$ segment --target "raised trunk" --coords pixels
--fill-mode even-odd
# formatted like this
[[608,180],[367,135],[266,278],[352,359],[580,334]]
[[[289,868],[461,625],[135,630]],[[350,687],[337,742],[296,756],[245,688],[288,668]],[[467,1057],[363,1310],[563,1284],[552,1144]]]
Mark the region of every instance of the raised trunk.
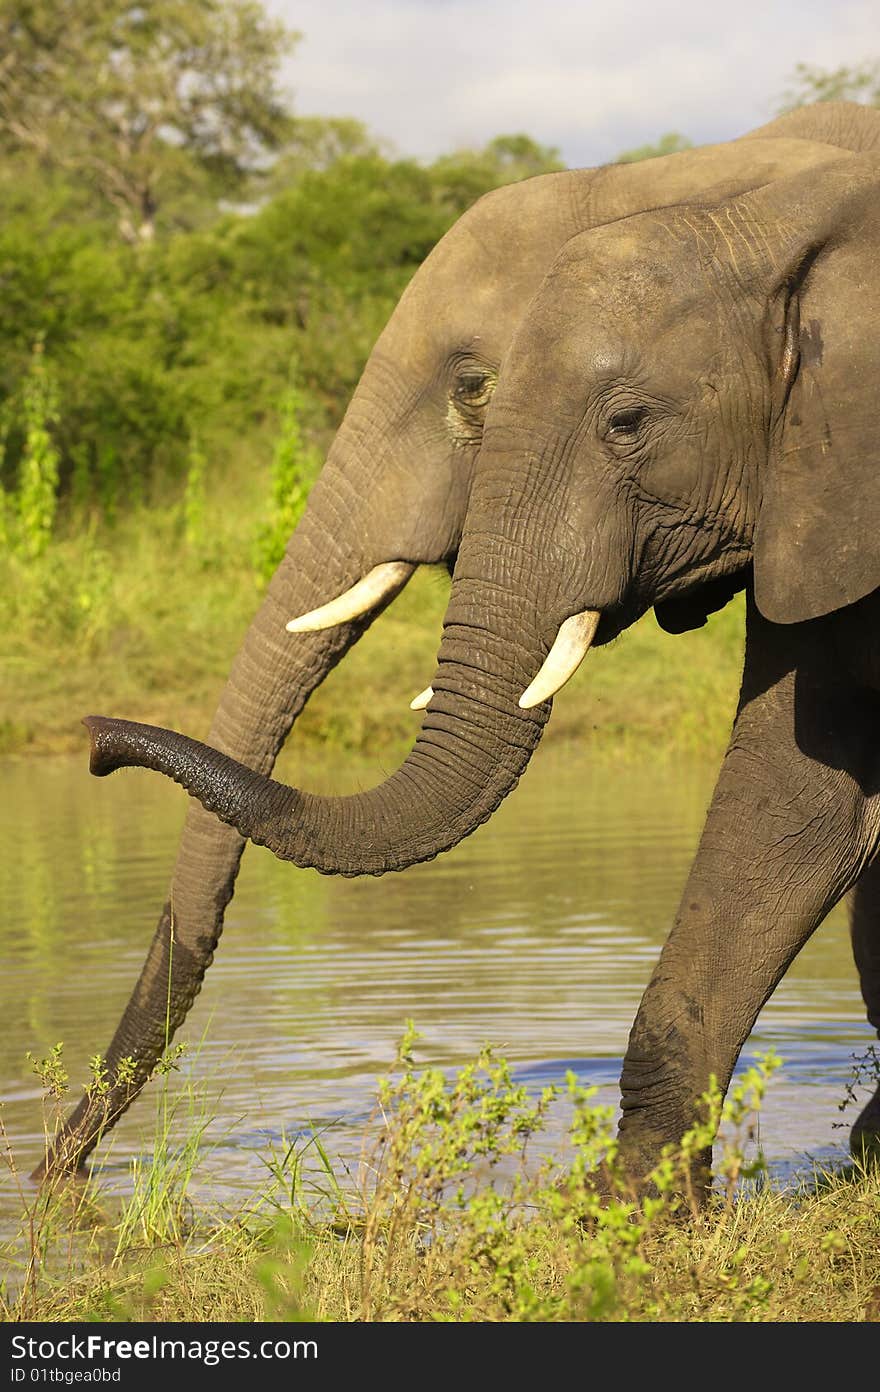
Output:
[[[514,645],[511,653],[499,635],[514,632],[513,601],[482,603],[473,582],[456,586],[445,628],[433,696],[417,742],[403,765],[383,784],[362,794],[342,798],[318,797],[286,786],[249,769],[223,753],[181,735],[130,722],[91,717],[87,721],[92,738],[92,771],[100,776],[128,764],[156,769],[180,783],[210,811],[283,859],[327,873],[344,875],[379,874],[430,859],[457,843],[484,822],[516,784],[538,742],[549,708],[524,711],[517,700],[543,655],[535,646]],[[485,618],[479,627],[472,616],[480,614]]]
[[[96,1144],[140,1092],[197,995],[222,931],[224,911],[232,896],[244,843],[240,835],[195,804],[188,812],[169,893],[142,970],[105,1057],[110,1090],[101,1097],[84,1094],[33,1177],[80,1166]],[[320,633],[292,635],[284,627],[289,620],[351,586],[371,560],[361,562],[359,545],[322,521],[327,499],[317,508],[310,505],[237,655],[210,731],[211,743],[249,768],[268,774],[295,719],[312,693],[383,606],[363,618]],[[133,1061],[121,1069],[126,1081],[116,1082],[123,1060]]]

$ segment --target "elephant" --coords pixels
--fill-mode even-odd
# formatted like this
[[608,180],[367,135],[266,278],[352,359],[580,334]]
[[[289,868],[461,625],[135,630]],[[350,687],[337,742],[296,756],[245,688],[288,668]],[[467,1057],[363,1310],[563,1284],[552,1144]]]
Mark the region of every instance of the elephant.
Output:
[[[719,199],[877,142],[880,126],[863,108],[831,103],[813,111],[814,130],[797,112],[740,140],[648,162],[541,176],[488,194],[455,224],[417,272],[371,355],[296,532],[234,663],[208,738],[212,746],[259,776],[267,777],[298,713],[323,679],[422,563],[455,567],[483,423],[503,357],[521,316],[556,253],[574,234],[662,204]],[[84,1096],[35,1175],[76,1168],[136,1096],[197,994],[216,948],[245,842],[239,833],[194,804],[187,816],[170,891],[138,982],[106,1055],[110,1078],[126,1056],[135,1060],[134,1076],[99,1100]]]
[[[429,859],[475,830],[515,786],[541,736],[555,694],[593,646],[608,643],[652,607],[674,627],[697,621],[738,590],[747,590],[747,651],[735,725],[678,914],[636,1014],[621,1073],[620,1152],[632,1177],[643,1176],[694,1121],[697,1102],[713,1075],[725,1089],[757,1015],[801,947],[837,901],[880,864],[880,750],[875,735],[880,709],[880,500],[869,389],[880,366],[880,288],[873,273],[880,250],[880,157],[837,158],[724,201],[654,210],[576,235],[561,250],[514,335],[489,408],[471,486],[430,701],[413,752],[384,785],[347,798],[318,798],[274,781],[183,735],[102,717],[88,717],[93,773],[139,764],[171,776],[220,818],[285,860],[339,874],[375,873]],[[870,971],[878,961],[876,917],[872,927]],[[703,1155],[698,1177],[706,1184],[712,1156]]]

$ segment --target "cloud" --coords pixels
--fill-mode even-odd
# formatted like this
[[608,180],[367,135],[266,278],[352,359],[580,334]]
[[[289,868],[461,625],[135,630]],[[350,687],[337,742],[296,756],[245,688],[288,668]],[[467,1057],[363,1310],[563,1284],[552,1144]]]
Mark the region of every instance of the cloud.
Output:
[[699,142],[731,138],[772,117],[799,60],[827,68],[880,57],[874,0],[741,0],[723,12],[701,0],[624,0],[600,4],[575,0],[279,0],[266,0],[267,8],[304,34],[284,73],[301,114],[355,115],[403,153],[428,158],[462,145],[478,145],[502,132],[522,131],[559,148],[569,165],[595,164],[674,129]]

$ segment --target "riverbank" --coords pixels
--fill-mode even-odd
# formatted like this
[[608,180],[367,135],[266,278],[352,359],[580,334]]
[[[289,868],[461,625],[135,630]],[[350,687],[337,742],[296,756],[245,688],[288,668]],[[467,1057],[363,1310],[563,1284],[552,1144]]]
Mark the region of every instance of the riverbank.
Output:
[[[8,1247],[9,1270],[20,1269],[17,1290],[0,1290],[0,1320],[42,1322],[466,1321],[493,1322],[860,1322],[880,1320],[880,1206],[877,1171],[854,1167],[787,1191],[768,1183],[759,1163],[744,1160],[743,1139],[753,1131],[777,1062],[770,1055],[745,1074],[725,1100],[710,1092],[704,1099],[706,1117],[651,1175],[658,1196],[641,1207],[616,1169],[610,1108],[594,1107],[589,1093],[570,1082],[571,1130],[566,1156],[538,1168],[525,1155],[542,1130],[552,1089],[537,1095],[513,1083],[507,1064],[489,1050],[452,1076],[414,1065],[409,1034],[393,1071],[378,1084],[382,1126],[358,1173],[337,1174],[333,1161],[314,1136],[267,1157],[268,1183],[238,1213],[210,1214],[193,1206],[187,1193],[198,1161],[199,1132],[172,1149],[159,1102],[155,1150],[148,1166],[135,1163],[133,1193],[114,1209],[100,1182],[22,1198],[25,1210],[18,1262]],[[687,1179],[691,1161],[717,1127],[715,1183],[709,1206],[698,1206]],[[601,1199],[591,1179],[602,1175]],[[58,1075],[49,1059],[47,1082]]]
[[[31,561],[7,552],[0,560],[0,754],[24,756],[85,750],[82,715],[102,712],[177,728],[204,738],[234,654],[262,595],[254,560],[268,488],[267,471],[250,458],[205,499],[196,526],[180,502],[130,511],[111,530],[95,519],[79,519],[76,528],[56,539],[46,554]],[[594,653],[556,700],[545,740],[587,739],[598,754],[666,758],[688,753],[718,757],[726,742],[738,690],[742,645],[742,602],[738,599],[701,630],[676,637],[662,633],[651,613],[615,643]],[[294,738],[309,749],[380,750],[389,760],[403,757],[418,726],[408,701],[431,681],[448,592],[446,573],[431,569],[419,573],[315,694],[298,723]]]

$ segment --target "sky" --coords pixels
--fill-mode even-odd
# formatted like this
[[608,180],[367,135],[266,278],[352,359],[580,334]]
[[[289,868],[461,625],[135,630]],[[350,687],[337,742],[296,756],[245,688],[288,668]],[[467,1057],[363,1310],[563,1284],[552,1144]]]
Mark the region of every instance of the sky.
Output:
[[728,0],[723,7],[711,0],[493,0],[263,0],[267,10],[304,35],[284,68],[284,83],[299,114],[356,116],[400,154],[428,159],[456,148],[480,146],[497,134],[524,132],[544,144],[558,147],[570,167],[594,165],[674,130],[698,144],[734,138],[773,118],[800,61],[826,69],[880,58],[880,7],[877,0]]

